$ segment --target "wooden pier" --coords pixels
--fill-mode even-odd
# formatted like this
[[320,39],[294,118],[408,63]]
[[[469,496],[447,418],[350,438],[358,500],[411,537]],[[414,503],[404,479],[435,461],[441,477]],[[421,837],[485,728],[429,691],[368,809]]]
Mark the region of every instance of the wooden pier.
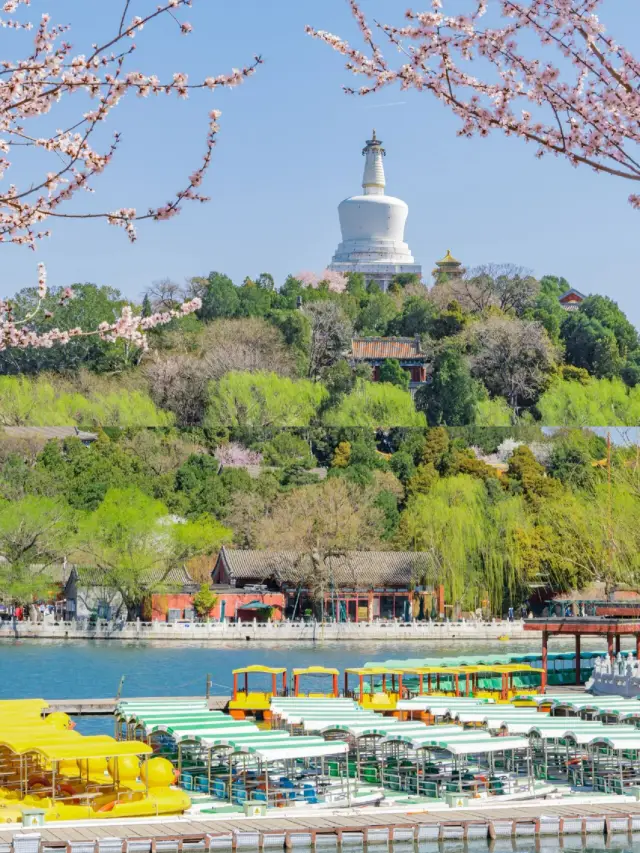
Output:
[[[178,701],[186,702],[191,701],[206,701],[206,696],[192,696],[172,697],[140,697],[136,698],[124,697],[120,700],[114,698],[80,699],[47,699],[48,706],[44,711],[45,715],[57,712],[64,712],[71,716],[113,716],[119,701],[138,702],[157,700]],[[225,710],[232,696],[211,696],[208,700],[209,710]]]
[[[543,803],[449,809],[395,810],[328,810],[281,817],[235,818],[224,815],[183,818],[111,820],[48,824],[42,827],[0,829],[0,853],[52,853],[63,850],[67,853],[158,853],[162,851],[213,851],[313,849],[349,845],[513,839],[572,836],[623,836],[640,831],[640,803],[622,800],[588,804],[571,804],[548,800]],[[29,836],[31,846],[27,847],[26,832],[37,834]]]

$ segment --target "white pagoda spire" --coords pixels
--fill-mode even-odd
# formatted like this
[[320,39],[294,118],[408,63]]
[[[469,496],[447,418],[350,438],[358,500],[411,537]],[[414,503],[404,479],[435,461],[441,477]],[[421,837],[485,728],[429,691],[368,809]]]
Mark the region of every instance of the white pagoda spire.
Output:
[[329,268],[345,273],[352,272],[361,273],[367,282],[376,281],[384,292],[396,275],[410,273],[421,277],[421,267],[416,263],[403,237],[409,208],[403,200],[385,194],[385,178],[383,162],[385,151],[374,130],[371,139],[367,141],[362,153],[366,159],[362,183],[363,193],[351,196],[341,202],[338,209],[342,239],[335,252]]
[[386,185],[383,162],[382,158],[386,153],[382,147],[382,143],[377,139],[375,130],[374,128],[372,139],[368,140],[365,147],[362,152],[365,157],[365,164],[362,185],[365,195],[384,195],[385,185]]

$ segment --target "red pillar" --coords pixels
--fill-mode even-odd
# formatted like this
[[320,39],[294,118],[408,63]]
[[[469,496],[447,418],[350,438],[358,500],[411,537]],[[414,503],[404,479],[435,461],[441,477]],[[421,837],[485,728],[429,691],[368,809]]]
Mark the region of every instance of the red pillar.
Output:
[[608,655],[611,659],[614,657],[614,638],[612,633],[608,633],[607,635]]
[[638,659],[640,655],[640,634],[636,634],[636,659]]
[[440,584],[438,588],[438,615],[443,616],[445,612],[445,604],[444,585]]
[[619,654],[621,650],[621,636],[618,634],[616,634],[615,639],[615,650],[616,654]]
[[580,664],[581,652],[581,637],[579,633],[576,633],[575,638],[575,647],[576,669],[576,673],[575,684],[580,686],[581,682],[581,668]]
[[542,667],[543,671],[541,685],[543,693],[546,689],[547,684],[548,660],[548,631],[542,631]]

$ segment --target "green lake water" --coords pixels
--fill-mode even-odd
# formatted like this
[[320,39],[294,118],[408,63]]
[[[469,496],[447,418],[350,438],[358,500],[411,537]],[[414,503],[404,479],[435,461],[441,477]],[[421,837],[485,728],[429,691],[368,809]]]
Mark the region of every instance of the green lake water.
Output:
[[[0,642],[0,699],[31,697],[44,698],[97,698],[115,696],[121,676],[126,676],[122,697],[204,695],[207,673],[211,673],[213,694],[228,695],[232,689],[232,670],[252,663],[290,668],[311,665],[324,665],[340,668],[362,665],[366,661],[435,656],[538,651],[540,642],[469,641],[439,642],[332,642],[316,643],[306,642],[262,644],[246,643],[209,644],[211,643],[27,640]],[[89,733],[111,730],[111,720],[106,718],[86,719],[80,721],[80,730]],[[553,645],[554,650],[568,649],[572,645],[559,641]]]
[[[466,653],[476,654],[538,651],[537,642],[493,642],[413,643],[383,642],[341,643],[247,644],[141,643],[98,641],[52,641],[20,640],[0,642],[0,699],[23,697],[64,698],[97,698],[115,695],[121,676],[126,675],[123,696],[204,695],[206,673],[212,674],[213,693],[226,694],[231,692],[233,669],[251,664],[261,664],[288,667],[324,664],[342,669],[369,661],[426,656],[456,656]],[[447,842],[443,844],[393,844],[393,853],[555,853],[559,850],[593,853],[610,850],[626,853],[640,853],[640,836],[615,835],[610,838],[594,835],[584,840],[579,836],[539,839],[501,839],[491,842]],[[79,718],[78,729],[87,734],[112,732],[112,718]],[[571,643],[558,641],[553,650],[571,649]],[[367,853],[381,849],[373,847]]]

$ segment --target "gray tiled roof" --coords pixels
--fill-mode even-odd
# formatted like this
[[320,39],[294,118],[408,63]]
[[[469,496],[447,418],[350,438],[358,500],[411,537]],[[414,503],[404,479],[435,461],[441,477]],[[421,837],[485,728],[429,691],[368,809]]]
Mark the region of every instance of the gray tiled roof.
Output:
[[559,301],[561,301],[573,293],[582,299],[586,299],[587,297],[575,288],[570,288],[567,290],[558,297]]
[[[55,562],[48,564],[31,564],[28,570],[34,576],[40,576],[48,578],[54,583],[64,585],[67,581],[74,566],[70,563]],[[0,566],[6,565],[7,561],[4,556],[0,556]]]
[[[192,587],[196,590],[199,585],[194,581],[185,566],[172,568],[166,575],[160,570],[149,571],[142,579],[142,583],[147,587],[151,587],[155,585],[162,585],[169,588],[177,588]],[[98,567],[80,567],[76,567],[79,586],[104,586],[105,573]]]
[[[373,551],[350,552],[345,556],[327,557],[325,562],[329,576],[337,586],[362,589],[402,587],[406,588],[423,568],[428,557],[425,553],[391,551],[385,552]],[[248,582],[264,582],[272,579],[281,585],[296,584],[310,576],[312,564],[309,554],[295,551],[239,550],[223,548],[220,557],[227,565],[231,579]]]
[[40,427],[18,426],[5,426],[0,428],[0,441],[3,435],[13,438],[26,439],[34,439],[45,441],[56,439],[60,440],[72,437],[75,437],[84,442],[91,442],[97,439],[97,433],[83,431],[73,426],[65,427]]

